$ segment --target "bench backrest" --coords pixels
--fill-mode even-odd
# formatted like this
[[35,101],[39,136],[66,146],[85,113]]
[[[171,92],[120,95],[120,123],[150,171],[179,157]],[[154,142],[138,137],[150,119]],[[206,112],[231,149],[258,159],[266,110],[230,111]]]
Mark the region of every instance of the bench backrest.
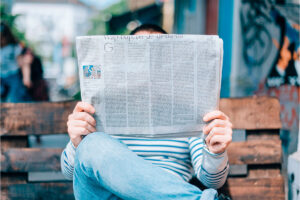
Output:
[[[72,112],[76,102],[47,102],[43,103],[3,103],[0,105],[1,113],[0,128],[1,142],[1,199],[73,199],[72,182],[60,179],[60,160],[61,148],[30,148],[28,142],[28,135],[41,135],[66,134],[67,130],[66,123],[68,115]],[[230,176],[222,191],[229,194],[234,199],[284,199],[284,183],[283,178],[280,172],[281,168],[281,142],[279,136],[279,129],[281,128],[280,117],[280,106],[278,100],[274,98],[260,97],[252,98],[228,99],[221,99],[220,104],[220,109],[230,117],[234,127],[233,141],[228,150],[229,160],[231,167]],[[38,177],[42,173],[48,173],[50,178],[46,180],[41,179],[37,181],[34,177]]]

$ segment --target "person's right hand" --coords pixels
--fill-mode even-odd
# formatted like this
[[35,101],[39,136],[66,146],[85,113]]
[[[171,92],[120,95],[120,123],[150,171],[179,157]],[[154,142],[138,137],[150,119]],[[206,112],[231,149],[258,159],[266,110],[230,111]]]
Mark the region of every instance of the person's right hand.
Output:
[[95,108],[91,105],[87,103],[83,102],[78,102],[72,114],[69,115],[67,124],[68,128],[68,133],[71,141],[75,147],[77,147],[81,141],[83,136],[96,131],[96,121],[92,116],[95,112]]

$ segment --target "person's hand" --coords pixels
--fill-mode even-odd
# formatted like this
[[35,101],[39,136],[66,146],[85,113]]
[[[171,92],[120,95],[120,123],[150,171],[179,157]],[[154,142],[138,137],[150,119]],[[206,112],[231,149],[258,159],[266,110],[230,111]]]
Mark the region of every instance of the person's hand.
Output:
[[74,109],[73,113],[69,115],[67,124],[68,128],[68,133],[71,141],[75,147],[77,147],[81,141],[83,136],[96,131],[96,121],[92,116],[95,112],[95,108],[91,105],[87,103],[83,102],[78,102]]
[[31,88],[32,86],[32,80],[31,82],[30,78],[25,78],[24,76],[23,81],[24,86],[28,87],[26,88]]
[[223,113],[223,112],[217,110],[207,113],[203,118],[204,121],[209,123],[203,127],[203,133],[206,135],[205,142],[209,151],[216,154],[223,153],[227,148],[231,142],[232,140],[232,124],[229,119],[230,118]]
[[33,61],[34,58],[32,53],[29,50],[23,55],[18,56],[18,63],[22,71],[23,79],[24,80],[22,80],[25,87],[30,88],[32,87],[31,74],[31,65]]

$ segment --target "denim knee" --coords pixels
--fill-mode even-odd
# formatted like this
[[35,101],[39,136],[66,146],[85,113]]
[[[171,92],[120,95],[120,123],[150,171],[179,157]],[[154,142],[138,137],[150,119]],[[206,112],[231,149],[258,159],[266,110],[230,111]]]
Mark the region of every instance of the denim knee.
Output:
[[94,133],[88,134],[87,136],[83,138],[83,139],[78,146],[76,150],[75,162],[75,166],[76,168],[76,163],[82,165],[82,164],[86,167],[90,167],[92,168],[95,164],[99,164],[104,163],[109,159],[109,157],[113,151],[113,147],[115,142],[117,142],[112,137],[104,133],[96,132]]

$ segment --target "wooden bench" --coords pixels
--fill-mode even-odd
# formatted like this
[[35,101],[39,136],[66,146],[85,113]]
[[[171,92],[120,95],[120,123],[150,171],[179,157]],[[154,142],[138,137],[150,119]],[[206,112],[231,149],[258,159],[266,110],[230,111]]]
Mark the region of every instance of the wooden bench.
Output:
[[[67,117],[72,111],[77,102],[60,102],[52,103],[49,102],[45,103],[21,103],[17,104],[7,103],[2,103],[0,107],[1,111],[0,131],[1,139],[1,200],[12,199],[74,199],[72,187],[72,182],[54,177],[59,177],[61,148],[29,148],[28,139],[30,135],[40,135],[66,134],[67,129],[66,124]],[[284,180],[281,174],[281,142],[279,136],[279,130],[281,126],[279,115],[280,107],[278,99],[262,97],[260,98],[221,99],[220,106],[220,110],[224,111],[232,120],[234,129],[233,142],[228,149],[229,159],[231,166],[230,176],[221,191],[229,195],[234,199],[284,199]],[[39,180],[31,177],[38,177],[42,173],[48,173],[49,177],[46,181],[43,177]]]

